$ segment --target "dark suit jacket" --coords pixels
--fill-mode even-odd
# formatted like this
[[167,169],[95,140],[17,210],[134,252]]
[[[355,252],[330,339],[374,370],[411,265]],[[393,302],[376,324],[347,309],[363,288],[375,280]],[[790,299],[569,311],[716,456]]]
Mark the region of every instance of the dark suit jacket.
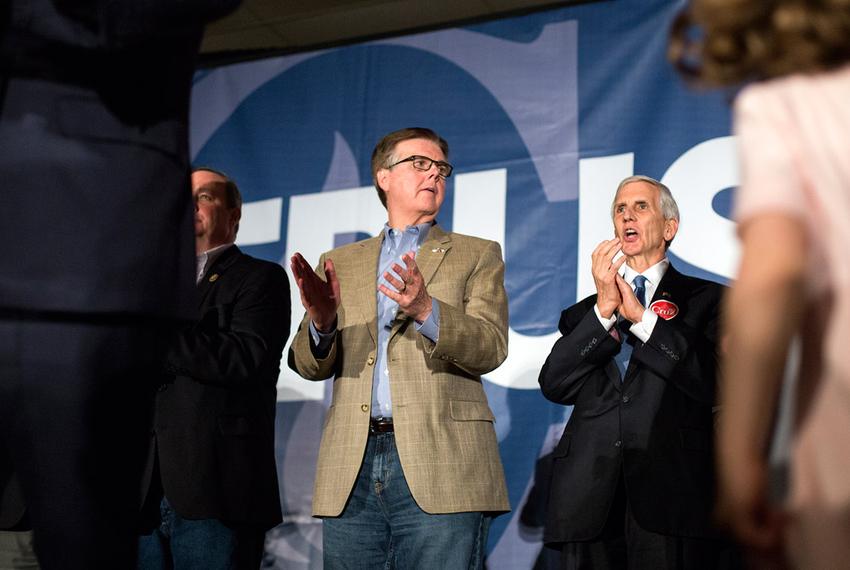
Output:
[[[157,395],[151,447],[156,449],[164,494],[177,512],[186,519],[215,518],[226,522],[256,524],[269,528],[282,521],[274,453],[276,386],[282,352],[290,331],[290,293],[287,275],[280,265],[250,257],[233,245],[216,259],[199,284],[201,298],[197,323],[179,334],[169,354],[167,368],[175,377],[173,383],[164,383]],[[157,487],[153,452],[147,470],[146,489]]]
[[641,527],[652,532],[689,537],[713,537],[710,519],[714,496],[713,463],[713,414],[717,367],[717,329],[723,285],[683,275],[670,266],[659,284],[653,299],[673,302],[679,313],[667,321],[660,317],[646,345],[637,340],[623,383],[613,358],[622,346],[600,323],[594,312],[595,294],[562,312],[559,327],[563,336],[555,344],[540,373],[539,382],[545,396],[552,401],[575,407],[555,452],[548,513],[544,540],[549,543],[595,539],[604,526],[619,480],[622,476],[631,510]]
[[134,3],[105,0],[15,0],[0,3],[0,173],[4,199],[0,212],[0,243],[4,243],[0,264],[0,309],[86,314],[103,313],[192,318],[194,249],[188,154],[188,107],[197,51],[205,22],[234,8],[239,0],[140,0]]
[[[192,285],[194,256],[187,135],[189,94],[204,23],[235,8],[239,0],[141,0],[132,3],[103,0],[13,0],[0,2],[0,172],[3,204],[0,208],[0,317],[149,325],[174,318],[191,318],[195,295]],[[21,518],[23,501],[6,459],[0,459],[0,520],[3,524]],[[65,389],[74,396],[98,384],[91,382],[82,387],[69,382]],[[52,465],[53,456],[30,458],[34,465]],[[154,353],[154,346],[138,346],[139,353]],[[116,438],[129,439],[126,433],[116,429]],[[80,446],[87,450],[92,442],[80,440]],[[52,545],[43,537],[45,551]]]

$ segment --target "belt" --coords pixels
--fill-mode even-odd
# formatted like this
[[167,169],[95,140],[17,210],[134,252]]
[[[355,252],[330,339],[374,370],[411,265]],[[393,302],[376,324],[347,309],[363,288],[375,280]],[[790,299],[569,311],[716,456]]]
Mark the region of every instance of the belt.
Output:
[[389,433],[395,432],[394,431],[393,421],[392,418],[379,418],[370,418],[370,423],[369,428],[370,434]]

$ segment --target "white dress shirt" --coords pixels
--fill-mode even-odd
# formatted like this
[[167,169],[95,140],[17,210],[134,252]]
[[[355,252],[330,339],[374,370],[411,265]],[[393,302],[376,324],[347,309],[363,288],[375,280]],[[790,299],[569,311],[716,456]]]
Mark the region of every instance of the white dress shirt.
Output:
[[196,255],[196,285],[200,282],[204,275],[215,260],[222,253],[228,248],[234,245],[233,243],[228,243],[216,247],[202,253]]

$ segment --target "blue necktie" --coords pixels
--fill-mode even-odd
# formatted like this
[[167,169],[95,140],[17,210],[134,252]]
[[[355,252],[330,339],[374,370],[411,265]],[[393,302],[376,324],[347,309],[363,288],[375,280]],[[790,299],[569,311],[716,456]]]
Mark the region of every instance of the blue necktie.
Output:
[[634,278],[633,283],[635,287],[634,292],[637,298],[641,305],[646,306],[645,300],[646,284],[647,278],[642,275],[638,275]]
[[[620,336],[622,344],[621,349],[615,359],[621,374],[621,380],[625,378],[625,375],[632,352],[635,339],[633,335],[629,332],[632,323],[625,319],[621,319],[617,325],[619,329]],[[641,275],[637,275],[633,281],[635,287],[634,292],[637,299],[641,305],[646,306],[645,302],[646,284],[647,278]]]

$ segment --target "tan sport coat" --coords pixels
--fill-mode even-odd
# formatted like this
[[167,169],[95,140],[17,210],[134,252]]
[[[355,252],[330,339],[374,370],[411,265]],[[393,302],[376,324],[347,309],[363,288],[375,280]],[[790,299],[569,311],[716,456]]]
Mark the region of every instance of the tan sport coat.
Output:
[[[507,356],[508,315],[501,250],[497,243],[446,231],[434,224],[416,257],[430,295],[440,304],[439,340],[436,344],[417,332],[411,319],[400,312],[391,334],[387,350],[396,444],[405,479],[417,504],[428,513],[510,510],[494,426],[495,419],[487,401],[480,376],[496,368]],[[327,357],[318,361],[312,353],[307,317],[303,320],[290,348],[289,365],[300,375],[313,381],[334,377],[332,404],[325,420],[314,490],[313,509],[314,516],[338,516],[343,510],[361,466],[368,438],[374,362],[377,350],[377,269],[383,235],[335,249],[322,255],[318,268],[321,275],[325,259],[333,260],[341,288],[337,333]]]

